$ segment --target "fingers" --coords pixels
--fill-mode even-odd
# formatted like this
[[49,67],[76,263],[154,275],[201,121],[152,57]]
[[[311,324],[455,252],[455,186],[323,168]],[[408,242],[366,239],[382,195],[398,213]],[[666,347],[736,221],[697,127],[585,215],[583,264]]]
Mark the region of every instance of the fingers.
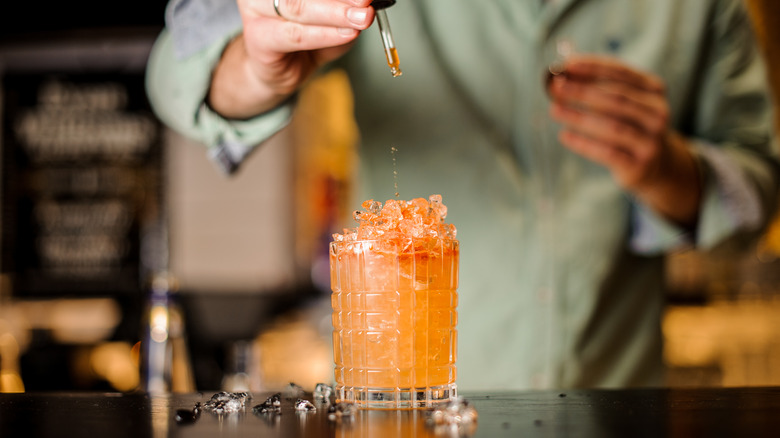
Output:
[[617,59],[604,56],[590,55],[573,55],[565,61],[564,68],[567,76],[582,81],[605,81],[628,84],[632,87],[663,94],[665,90],[664,82],[655,75],[637,70],[630,67]]
[[555,103],[551,107],[551,115],[569,130],[599,141],[611,147],[623,149],[630,152],[638,148],[637,146],[642,143],[644,135],[640,130],[623,120],[610,117],[606,117],[596,113],[581,111]]
[[364,30],[373,22],[373,10],[370,6],[371,0],[278,0],[278,9],[281,16],[277,15],[274,5],[274,0],[240,0],[239,5],[244,4],[242,10],[249,14],[298,24],[329,27]]
[[604,131],[593,124],[593,130],[578,131],[568,128],[561,130],[559,134],[559,141],[571,151],[589,160],[602,165],[609,169],[616,181],[622,186],[628,189],[638,187],[655,169],[654,163],[658,161],[653,153],[657,150],[648,147],[630,148],[625,147],[626,142],[634,141],[642,143],[645,139],[630,132],[618,133],[614,135],[604,135]]
[[625,120],[628,123],[637,125],[641,129],[653,133],[663,130],[668,122],[668,108],[663,80],[652,74],[634,69],[616,59],[603,56],[587,55],[576,55],[569,58],[564,65],[565,74],[556,76],[551,82],[550,91],[556,101],[571,106]]
[[564,73],[554,77],[549,84],[549,90],[552,101],[549,114],[563,126],[559,138],[563,145],[582,156],[607,167],[621,184],[631,188],[657,169],[660,160],[664,153],[665,137],[669,129],[669,110],[663,82],[654,75],[634,69],[612,58],[576,55],[568,58],[564,66]]
[[276,53],[287,53],[311,51],[340,46],[352,41],[358,34],[357,30],[346,28],[337,28],[322,26],[303,25],[290,22],[267,22],[263,26],[255,38],[262,40],[262,44]]
[[651,133],[664,129],[668,116],[668,110],[665,96],[657,92],[639,88],[623,83],[599,81],[595,83],[591,82],[584,82],[568,76],[558,76],[552,82],[550,88],[556,102],[565,105],[623,120],[627,123],[635,125],[639,128]]
[[[571,150],[576,153],[592,161],[611,169],[626,169],[632,167],[635,161],[632,157],[619,148],[606,145],[602,142],[570,130],[562,130],[559,135],[559,140]],[[622,173],[617,175],[617,179],[621,180]]]
[[[278,16],[274,9],[274,0],[238,0],[250,53],[253,58],[269,61],[281,54],[314,51],[325,49],[330,53],[335,51],[329,49],[348,45],[357,37],[360,31],[368,27],[374,19],[374,10],[370,6],[370,0],[278,0],[279,10],[283,17]],[[320,57],[320,53],[313,56]]]
[[569,129],[603,141],[615,147],[625,148],[631,154],[641,153],[645,138],[658,138],[668,129],[669,110],[662,81],[653,75],[635,70],[611,58],[591,56],[576,56],[567,61],[565,73],[552,79],[549,89],[553,102],[550,114]]

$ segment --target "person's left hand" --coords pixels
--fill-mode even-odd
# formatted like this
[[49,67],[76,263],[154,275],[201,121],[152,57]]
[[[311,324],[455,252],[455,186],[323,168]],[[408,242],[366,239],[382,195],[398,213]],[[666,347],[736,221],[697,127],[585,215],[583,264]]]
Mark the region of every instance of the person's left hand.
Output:
[[661,79],[652,74],[636,70],[613,58],[590,55],[571,55],[563,65],[564,73],[554,77],[548,87],[552,101],[550,115],[563,126],[558,138],[565,147],[582,156],[607,167],[618,184],[666,217],[683,225],[693,226],[697,219],[701,185],[696,162],[686,139],[670,128],[670,110],[665,94],[665,85]]

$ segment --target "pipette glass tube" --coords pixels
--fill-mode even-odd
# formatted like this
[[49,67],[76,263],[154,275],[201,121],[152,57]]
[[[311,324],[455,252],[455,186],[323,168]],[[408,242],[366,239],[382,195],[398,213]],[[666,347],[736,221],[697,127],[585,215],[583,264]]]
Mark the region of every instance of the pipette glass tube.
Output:
[[376,12],[376,17],[382,40],[388,65],[394,78],[402,75],[398,55],[385,9],[378,9]]

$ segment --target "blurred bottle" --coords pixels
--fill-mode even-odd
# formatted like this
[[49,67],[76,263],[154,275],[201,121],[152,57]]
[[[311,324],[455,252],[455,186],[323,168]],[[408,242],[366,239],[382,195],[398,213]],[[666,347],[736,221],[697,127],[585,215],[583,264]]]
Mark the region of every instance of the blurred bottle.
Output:
[[150,296],[145,314],[144,331],[141,347],[140,369],[142,380],[142,389],[153,395],[175,392],[192,392],[196,391],[190,358],[186,344],[185,325],[183,314],[175,300],[175,280],[166,274],[158,274],[152,281]]

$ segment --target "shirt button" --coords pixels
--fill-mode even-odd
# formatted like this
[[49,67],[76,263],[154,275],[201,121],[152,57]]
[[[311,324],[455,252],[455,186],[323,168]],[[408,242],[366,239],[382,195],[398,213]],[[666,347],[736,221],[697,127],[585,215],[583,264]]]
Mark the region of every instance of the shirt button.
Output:
[[537,204],[538,211],[542,214],[544,215],[548,215],[552,214],[553,210],[553,205],[551,200],[546,198],[542,199],[540,199]]
[[531,383],[533,388],[534,389],[544,389],[546,385],[545,386],[546,376],[542,373],[538,373],[534,375],[533,374]]
[[537,292],[537,301],[542,304],[546,304],[550,302],[551,296],[552,294],[550,289],[548,288],[540,288]]

